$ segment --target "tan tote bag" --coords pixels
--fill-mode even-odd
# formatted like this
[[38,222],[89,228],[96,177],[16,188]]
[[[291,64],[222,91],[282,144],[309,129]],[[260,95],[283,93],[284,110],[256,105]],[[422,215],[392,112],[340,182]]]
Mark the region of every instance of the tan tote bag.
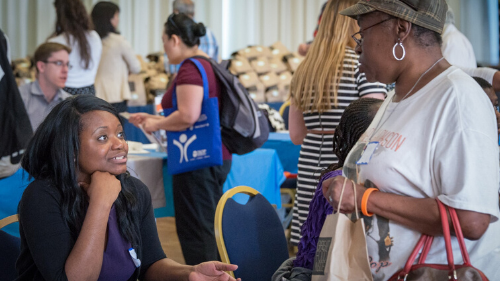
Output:
[[[312,276],[312,281],[358,281],[373,280],[369,264],[365,232],[364,220],[359,218],[358,210],[355,214],[356,221],[351,220],[347,215],[338,212],[327,216],[319,237],[314,262]],[[341,209],[340,208],[347,179],[344,182],[339,203],[337,210]],[[356,190],[354,187],[355,203],[355,207],[357,211]]]

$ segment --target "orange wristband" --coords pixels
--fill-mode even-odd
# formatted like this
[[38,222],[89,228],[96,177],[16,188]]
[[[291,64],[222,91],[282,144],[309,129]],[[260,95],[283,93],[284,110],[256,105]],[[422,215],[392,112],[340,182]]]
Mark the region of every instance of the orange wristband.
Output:
[[378,189],[374,188],[368,188],[364,193],[362,198],[361,207],[362,214],[369,217],[373,216],[373,213],[368,213],[367,208],[368,199],[372,192],[376,191],[380,191]]

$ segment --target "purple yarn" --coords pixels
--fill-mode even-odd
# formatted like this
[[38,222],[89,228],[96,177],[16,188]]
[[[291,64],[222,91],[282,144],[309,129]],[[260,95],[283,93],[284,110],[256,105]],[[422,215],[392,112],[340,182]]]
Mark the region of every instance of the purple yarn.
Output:
[[304,267],[312,270],[315,256],[318,239],[327,215],[332,214],[333,212],[333,208],[322,194],[322,185],[323,181],[343,174],[341,170],[336,170],[327,173],[321,178],[318,184],[314,195],[310,203],[308,216],[301,228],[302,237],[299,243],[297,256],[293,263],[294,267]]

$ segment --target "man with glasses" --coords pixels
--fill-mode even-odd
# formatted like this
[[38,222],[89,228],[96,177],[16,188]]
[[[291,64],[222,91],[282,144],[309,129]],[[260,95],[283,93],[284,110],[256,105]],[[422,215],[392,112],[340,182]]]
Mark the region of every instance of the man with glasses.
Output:
[[69,63],[69,54],[72,50],[64,45],[57,43],[44,43],[37,48],[34,55],[34,61],[37,72],[37,79],[31,83],[23,85],[19,89],[22,98],[34,132],[53,108],[60,102],[71,95],[63,90],[68,76],[68,72],[71,67]]

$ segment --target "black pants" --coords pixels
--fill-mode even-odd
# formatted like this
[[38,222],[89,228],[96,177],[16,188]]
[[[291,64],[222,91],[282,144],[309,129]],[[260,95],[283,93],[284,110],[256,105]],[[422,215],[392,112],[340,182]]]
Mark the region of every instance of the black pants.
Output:
[[224,160],[222,166],[216,166],[179,174],[173,176],[173,188],[176,228],[185,260],[187,265],[195,265],[202,262],[213,260],[219,260],[214,231],[214,221],[217,204],[223,193],[222,188],[231,167],[231,160]]

